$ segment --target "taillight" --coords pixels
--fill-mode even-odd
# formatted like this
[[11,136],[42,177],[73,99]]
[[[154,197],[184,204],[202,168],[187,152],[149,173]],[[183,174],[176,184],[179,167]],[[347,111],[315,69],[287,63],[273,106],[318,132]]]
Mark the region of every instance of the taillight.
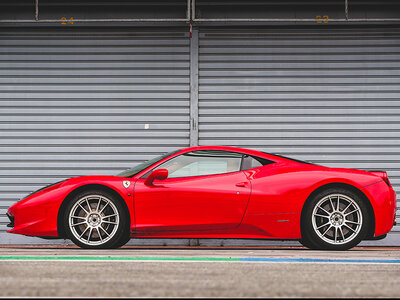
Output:
[[387,174],[385,171],[369,171],[372,173],[375,175],[376,175],[382,178],[386,183],[389,187],[392,187]]

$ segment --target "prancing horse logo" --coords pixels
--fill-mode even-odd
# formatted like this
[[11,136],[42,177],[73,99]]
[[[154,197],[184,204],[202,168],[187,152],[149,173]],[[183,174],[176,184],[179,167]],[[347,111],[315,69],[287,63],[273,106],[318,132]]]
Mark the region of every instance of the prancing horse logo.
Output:
[[125,188],[128,188],[130,185],[130,181],[123,181],[123,184]]

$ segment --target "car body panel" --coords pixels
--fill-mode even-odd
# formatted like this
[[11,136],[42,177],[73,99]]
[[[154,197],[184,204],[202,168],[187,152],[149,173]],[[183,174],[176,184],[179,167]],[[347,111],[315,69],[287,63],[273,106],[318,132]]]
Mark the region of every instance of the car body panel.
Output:
[[[396,207],[396,197],[394,191],[382,178],[367,171],[331,168],[299,162],[254,150],[220,146],[203,146],[183,149],[143,170],[131,178],[114,176],[87,176],[72,178],[42,190],[11,206],[7,212],[14,217],[15,226],[7,232],[12,233],[44,237],[61,237],[57,224],[59,214],[63,201],[73,192],[80,188],[102,186],[110,189],[121,196],[129,211],[132,237],[255,238],[280,239],[301,239],[300,220],[303,207],[310,195],[316,190],[330,184],[344,184],[349,185],[364,193],[374,210],[375,222],[375,237],[391,231]],[[240,172],[185,178],[171,178],[157,182],[151,187],[145,186],[143,175],[170,159],[184,153],[197,150],[210,150],[233,151],[274,161],[275,163]],[[235,184],[243,182],[247,183],[243,188]],[[129,182],[129,187],[123,184]]]
[[[295,239],[301,237],[300,222],[302,210],[306,201],[313,191],[330,184],[347,184],[360,189],[364,186],[379,182],[383,182],[380,178],[372,177],[366,172],[345,172],[341,169],[332,169],[319,166],[288,163],[282,163],[271,165],[270,168],[262,168],[262,167],[247,171],[248,177],[252,183],[252,188],[251,199],[243,223],[248,225],[252,225],[264,231],[264,235],[272,238]],[[357,180],[354,179],[354,174],[357,174]]]
[[126,189],[123,184],[123,181],[133,182],[131,178],[122,180],[120,177],[110,176],[84,176],[82,177],[75,177],[40,191],[18,202],[9,208],[8,213],[15,217],[14,222],[14,227],[6,232],[32,236],[49,237],[55,237],[59,236],[57,225],[58,215],[61,205],[70,193],[84,186],[88,187],[92,186],[93,188],[98,185],[112,189],[122,197],[128,208],[131,218],[131,228],[134,227],[133,198],[133,183]]
[[[233,229],[241,223],[249,200],[250,192],[250,184],[244,172],[233,172],[235,173],[179,178],[172,178],[157,182],[152,186],[146,186],[143,179],[138,179],[135,184],[134,194],[135,192],[136,232],[161,231],[186,231],[190,229],[192,231],[213,230],[222,229]],[[244,184],[239,187],[236,184]]]
[[380,236],[387,233],[392,229],[396,214],[397,205],[396,201],[396,195],[394,190],[388,187],[388,185],[383,181],[379,181],[378,183],[369,185],[365,187],[361,190],[369,199],[374,211],[375,221],[375,236]]

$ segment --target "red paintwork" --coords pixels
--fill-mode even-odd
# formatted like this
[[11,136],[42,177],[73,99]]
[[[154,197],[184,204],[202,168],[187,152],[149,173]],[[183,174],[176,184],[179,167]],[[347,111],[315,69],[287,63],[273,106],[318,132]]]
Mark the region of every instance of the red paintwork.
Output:
[[248,203],[250,194],[250,188],[248,183],[246,187],[236,187],[235,183],[245,182],[249,182],[244,171],[226,174],[180,178],[172,178],[157,182],[152,186],[148,186],[144,184],[144,179],[137,180],[135,186],[135,197],[134,206],[136,214],[136,232],[143,233],[155,231],[180,231],[195,230],[197,231],[222,229],[227,230],[236,228],[240,225]]
[[144,182],[145,185],[148,186],[152,186],[154,181],[154,180],[158,179],[159,180],[164,180],[168,178],[168,170],[164,169],[159,169],[152,172],[149,175]]
[[123,185],[121,178],[113,176],[86,176],[82,177],[75,177],[34,194],[8,208],[8,214],[15,216],[15,225],[13,229],[6,231],[8,232],[33,236],[48,237],[58,237],[57,222],[58,212],[61,204],[67,195],[79,187],[93,185],[102,185],[110,188],[118,192],[125,201],[129,210],[131,218],[131,228],[135,225],[133,206],[133,188],[132,184],[127,190]]
[[[370,201],[375,214],[375,237],[391,231],[396,208],[396,196],[394,191],[379,175],[364,171],[347,169],[337,169],[300,163],[253,150],[219,146],[204,146],[184,149],[144,170],[132,178],[124,178],[113,176],[89,176],[73,178],[38,192],[15,204],[9,208],[8,213],[15,216],[15,227],[7,232],[12,233],[45,237],[58,237],[57,218],[62,203],[69,193],[80,187],[91,185],[102,185],[112,189],[123,198],[129,210],[131,220],[131,237],[251,238],[288,239],[301,239],[300,219],[303,206],[310,194],[318,188],[330,183],[342,183],[351,185],[362,191]],[[224,174],[182,178],[168,178],[162,181],[156,179],[152,185],[146,185],[141,176],[165,161],[188,151],[209,149],[234,151],[266,158],[276,162],[272,164],[245,171]],[[132,181],[128,189],[123,186],[123,180]]]

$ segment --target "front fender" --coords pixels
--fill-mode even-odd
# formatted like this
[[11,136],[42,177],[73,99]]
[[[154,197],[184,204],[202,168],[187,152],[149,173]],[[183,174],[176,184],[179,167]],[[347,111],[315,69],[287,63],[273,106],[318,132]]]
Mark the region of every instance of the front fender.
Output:
[[[119,194],[128,208],[131,218],[131,229],[134,225],[133,212],[133,184],[130,179],[110,176],[89,176],[83,177],[72,178],[66,181],[38,192],[15,204],[8,209],[8,214],[14,217],[14,227],[6,232],[31,236],[48,237],[59,237],[58,226],[58,217],[60,209],[67,199],[74,191],[97,186],[103,186]],[[123,181],[129,181],[130,185],[126,188],[123,184]]]

